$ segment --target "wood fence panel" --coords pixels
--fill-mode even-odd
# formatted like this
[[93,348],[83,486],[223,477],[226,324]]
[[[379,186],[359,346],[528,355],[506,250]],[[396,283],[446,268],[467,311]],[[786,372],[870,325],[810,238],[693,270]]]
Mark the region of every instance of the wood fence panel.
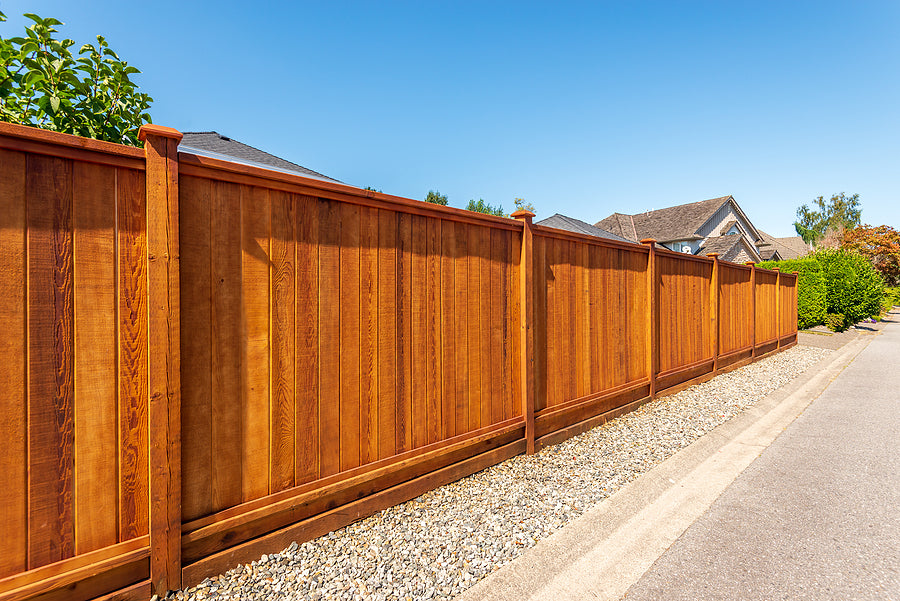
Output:
[[690,260],[668,254],[658,253],[657,258],[659,273],[659,371],[663,374],[694,365],[702,361],[712,359],[712,350],[710,346],[710,333],[711,321],[710,314],[709,283],[712,273],[711,262]]
[[108,359],[117,355],[116,292],[116,168],[109,166],[77,162],[73,166],[74,241],[74,272],[76,276],[74,301],[75,329],[75,458],[75,554],[81,554],[115,544],[118,540],[118,523],[117,472],[115,463],[109,460],[111,450],[117,447],[117,399],[116,364]]
[[28,569],[28,519],[27,432],[28,428],[27,397],[27,317],[26,279],[27,275],[26,170],[26,154],[0,149],[0,162],[4,167],[0,174],[0,350],[4,359],[0,362],[0,428],[0,437],[4,442],[4,452],[0,454],[0,521],[4,526],[5,535],[0,560],[0,579]]
[[777,338],[776,309],[776,273],[772,271],[756,268],[756,316],[755,320],[756,336],[756,345],[761,346],[773,341]]
[[779,337],[784,337],[793,334],[797,331],[797,277],[791,274],[781,274],[781,292],[779,296],[780,307],[779,310]]
[[749,267],[735,265],[721,260],[719,266],[719,318],[718,322],[719,332],[719,355],[725,355],[745,349],[749,351],[752,344],[752,332],[750,328],[752,321],[751,313],[753,309],[751,294],[751,271]]

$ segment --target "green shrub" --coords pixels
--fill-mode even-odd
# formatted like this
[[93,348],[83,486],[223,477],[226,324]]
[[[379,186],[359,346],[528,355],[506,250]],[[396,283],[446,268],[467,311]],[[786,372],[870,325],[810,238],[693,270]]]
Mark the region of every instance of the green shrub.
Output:
[[835,332],[842,332],[846,330],[848,326],[845,316],[843,314],[835,313],[828,313],[826,319],[826,324],[828,328]]
[[826,286],[826,308],[829,313],[843,314],[847,324],[853,324],[869,317],[879,315],[884,295],[884,285],[882,277],[874,268],[868,259],[861,255],[851,251],[836,249],[817,251],[813,256],[821,263]]
[[886,287],[884,297],[882,304],[882,312],[888,312],[895,306],[900,305],[900,287]]
[[798,314],[798,329],[806,329],[825,322],[826,316],[826,290],[825,281],[820,264],[813,258],[802,258],[802,259],[782,261],[768,261],[760,263],[759,267],[770,269],[777,267],[784,273],[798,272],[797,292]]

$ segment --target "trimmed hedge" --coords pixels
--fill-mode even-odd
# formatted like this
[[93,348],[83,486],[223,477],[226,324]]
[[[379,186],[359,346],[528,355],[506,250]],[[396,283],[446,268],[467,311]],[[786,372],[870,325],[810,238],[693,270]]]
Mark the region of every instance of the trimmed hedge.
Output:
[[879,315],[884,294],[884,284],[882,276],[876,271],[869,260],[860,254],[850,251],[838,249],[830,249],[817,252],[813,255],[822,267],[827,292],[826,303],[828,313],[843,314],[848,326],[867,318]]
[[804,329],[825,323],[826,317],[826,283],[821,265],[815,258],[809,257],[793,260],[760,262],[759,267],[770,269],[777,267],[784,273],[798,272],[797,292],[798,300],[798,329]]

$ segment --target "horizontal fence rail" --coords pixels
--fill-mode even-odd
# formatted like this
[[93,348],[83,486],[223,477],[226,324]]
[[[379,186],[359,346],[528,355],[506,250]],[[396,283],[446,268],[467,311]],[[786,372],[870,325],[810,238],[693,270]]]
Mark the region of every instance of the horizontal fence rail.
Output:
[[797,275],[662,250],[651,240],[632,245],[534,225],[527,210],[506,219],[438,206],[317,180],[177,152],[178,131],[145,125],[139,149],[0,123],[0,315],[3,355],[0,400],[0,515],[5,535],[0,555],[0,601],[35,599],[141,599],[194,583],[245,561],[319,535],[523,452],[531,452],[589,429],[648,401],[796,343]]

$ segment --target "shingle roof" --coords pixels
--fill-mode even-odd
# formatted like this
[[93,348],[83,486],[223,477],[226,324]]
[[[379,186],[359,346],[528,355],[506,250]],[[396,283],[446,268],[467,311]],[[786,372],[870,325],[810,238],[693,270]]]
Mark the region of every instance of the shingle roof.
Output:
[[557,213],[536,223],[538,225],[560,229],[577,233],[614,240],[625,242],[630,242],[625,238],[580,220]]
[[791,237],[777,238],[761,230],[758,230],[763,240],[761,251],[767,254],[769,250],[777,250],[782,259],[795,259],[806,255],[811,252],[808,246],[799,236]]
[[700,239],[696,232],[723,204],[732,199],[730,195],[632,215],[614,214],[594,225],[635,241],[646,238],[653,238],[660,242],[679,240]]
[[178,148],[184,151],[242,163],[296,173],[308,177],[341,183],[337,180],[268,153],[213,131],[211,132],[185,132]]
[[740,234],[730,234],[722,236],[708,238],[706,242],[697,253],[704,256],[714,252],[719,254],[721,260],[725,260],[730,261],[738,255],[742,249],[748,250],[752,260],[756,260],[759,256],[755,249],[751,245],[746,242],[746,238]]

